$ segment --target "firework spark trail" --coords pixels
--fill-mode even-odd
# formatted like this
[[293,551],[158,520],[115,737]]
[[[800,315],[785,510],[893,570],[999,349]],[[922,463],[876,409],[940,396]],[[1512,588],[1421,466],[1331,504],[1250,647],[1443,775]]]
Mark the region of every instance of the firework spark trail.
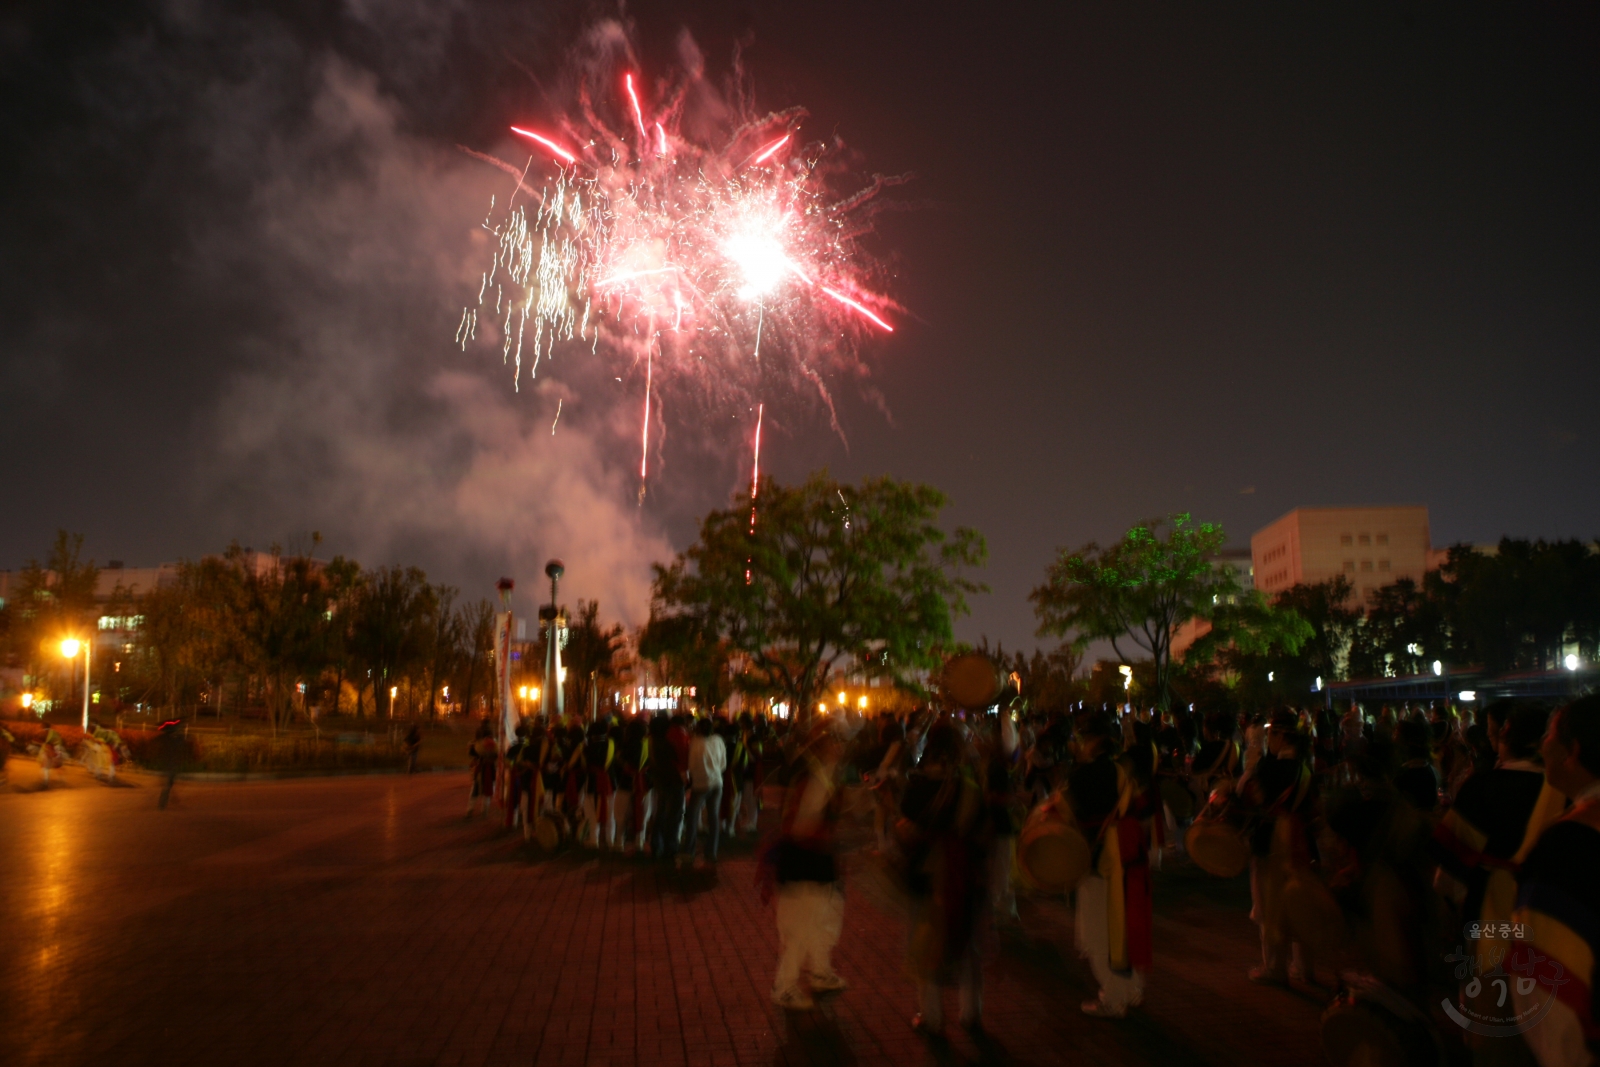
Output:
[[[660,89],[654,115],[645,113],[634,71],[593,63],[581,87],[579,113],[549,125],[549,134],[518,125],[511,131],[535,144],[552,173],[527,185],[526,169],[517,174],[519,188],[531,194],[523,204],[509,203],[493,226],[496,258],[480,284],[479,308],[465,308],[456,341],[465,348],[481,322],[499,333],[501,353],[519,387],[525,346],[531,346],[530,375],[564,342],[585,341],[592,353],[644,358],[639,496],[650,476],[650,420],[659,390],[688,390],[707,404],[748,403],[758,390],[815,391],[841,434],[823,373],[864,377],[858,344],[876,330],[894,332],[886,316],[898,306],[863,283],[879,271],[856,242],[871,230],[872,198],[899,179],[878,178],[845,196],[830,186],[845,170],[835,144],[797,141],[803,110],[757,113],[742,83],[719,99],[695,69]],[[759,443],[764,400],[758,406],[752,505],[759,478]],[[492,318],[480,316],[492,297]]]

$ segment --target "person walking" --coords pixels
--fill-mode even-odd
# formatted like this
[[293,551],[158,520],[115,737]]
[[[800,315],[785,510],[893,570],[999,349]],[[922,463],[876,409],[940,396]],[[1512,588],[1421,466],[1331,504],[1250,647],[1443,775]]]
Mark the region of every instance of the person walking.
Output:
[[168,804],[185,748],[182,720],[174,719],[161,723],[153,742],[156,767],[165,780],[158,801],[158,809],[164,810]]
[[975,1034],[982,1034],[982,979],[980,944],[991,915],[989,805],[983,785],[983,770],[967,747],[955,721],[941,718],[928,729],[921,758],[907,780],[900,811],[911,827],[905,849],[905,883],[913,903],[907,960],[917,987],[918,1011],[912,1018],[912,1028],[927,1037],[942,1038],[944,1027],[942,986],[958,985],[961,1026]]
[[613,766],[618,788],[615,801],[619,848],[630,842],[636,851],[642,853],[646,845],[646,830],[653,805],[647,774],[650,758],[650,744],[647,723],[640,717],[626,723]]
[[6,784],[9,780],[7,770],[7,765],[11,752],[16,740],[15,736],[2,726],[0,726],[0,784]]
[[[776,920],[782,948],[771,995],[773,1002],[789,1010],[808,1010],[815,1006],[811,993],[844,990],[848,983],[832,966],[831,953],[842,932],[844,900],[836,858],[835,828],[841,809],[842,793],[836,782],[843,745],[825,720],[814,727],[811,742],[797,755],[785,799],[780,828],[770,860],[776,884]],[[803,973],[809,983],[809,991],[800,984]]]
[[51,770],[61,767],[65,760],[65,745],[63,737],[53,725],[47,729],[46,737],[40,747],[39,757],[42,779],[42,788],[49,788]]
[[655,802],[655,817],[651,834],[652,854],[657,862],[670,863],[676,861],[684,810],[684,788],[688,767],[688,737],[681,724],[662,713],[651,722],[651,754],[649,770]]
[[716,733],[712,719],[708,717],[695,724],[694,736],[689,744],[688,763],[690,782],[690,796],[686,818],[687,837],[682,851],[687,862],[693,864],[702,813],[709,821],[705,858],[710,865],[717,862],[721,828],[720,808],[724,785],[723,778],[727,765],[727,749],[723,738]]
[[413,722],[404,740],[404,750],[406,755],[407,775],[415,774],[422,737],[419,725]]
[[474,740],[468,747],[471,778],[467,815],[470,820],[473,813],[474,802],[478,802],[480,810],[487,816],[490,799],[493,793],[496,770],[497,748],[490,724],[486,719],[479,724]]

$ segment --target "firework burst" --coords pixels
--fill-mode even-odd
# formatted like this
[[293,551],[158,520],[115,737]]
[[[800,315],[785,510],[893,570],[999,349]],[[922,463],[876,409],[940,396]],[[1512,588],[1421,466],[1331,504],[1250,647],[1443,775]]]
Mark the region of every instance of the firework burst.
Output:
[[[580,92],[576,115],[545,126],[515,126],[511,131],[533,150],[513,192],[503,209],[492,206],[484,225],[496,238],[494,261],[483,274],[476,305],[464,309],[456,340],[465,348],[477,335],[481,318],[493,318],[515,384],[567,351],[620,361],[641,380],[640,493],[649,475],[653,416],[660,420],[664,397],[694,393],[734,408],[756,409],[775,392],[816,395],[839,430],[826,380],[839,373],[864,377],[859,346],[869,335],[890,333],[896,305],[867,284],[880,270],[858,243],[871,229],[880,191],[899,180],[878,176],[846,196],[836,189],[847,173],[840,145],[801,141],[802,109],[758,115],[743,87],[696,112],[686,101],[708,95],[697,74],[647,88],[634,65],[622,63]],[[759,457],[759,420],[752,447]],[[705,109],[724,118],[707,122]]]

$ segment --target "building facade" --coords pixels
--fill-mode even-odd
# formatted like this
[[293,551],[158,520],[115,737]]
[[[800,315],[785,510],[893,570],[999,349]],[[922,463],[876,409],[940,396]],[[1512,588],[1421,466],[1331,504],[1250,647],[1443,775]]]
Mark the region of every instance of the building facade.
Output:
[[1351,606],[1364,604],[1372,590],[1408,577],[1419,583],[1438,557],[1432,547],[1426,506],[1381,506],[1375,507],[1297,508],[1255,533],[1250,540],[1254,587],[1271,596],[1297,584],[1323,582],[1342,574],[1352,585]]

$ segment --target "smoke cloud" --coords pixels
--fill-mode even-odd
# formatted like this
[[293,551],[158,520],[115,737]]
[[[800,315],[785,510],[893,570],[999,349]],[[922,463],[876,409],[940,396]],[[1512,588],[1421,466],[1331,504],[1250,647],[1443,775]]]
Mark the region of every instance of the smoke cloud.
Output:
[[[98,41],[58,86],[85,114],[60,147],[56,209],[84,226],[69,308],[38,298],[3,368],[5,380],[41,399],[61,397],[65,366],[77,359],[143,367],[146,383],[185,409],[175,431],[188,455],[171,467],[200,472],[187,485],[162,490],[201,517],[199,535],[186,545],[155,549],[164,556],[216,550],[223,540],[300,545],[312,529],[325,537],[319,554],[344,553],[368,564],[417,563],[476,598],[509,573],[536,599],[546,557],[565,557],[564,599],[599,599],[605,616],[638,624],[648,615],[650,564],[672,554],[656,512],[637,507],[624,428],[597,373],[513,391],[509,373],[480,351],[463,355],[451,342],[462,304],[474,298],[489,246],[481,224],[493,196],[503,201],[516,182],[455,147],[460,142],[501,149],[507,115],[541,105],[532,71],[561,49],[560,6],[354,3],[327,15],[171,2],[98,28]],[[136,293],[138,307],[78,313],[101,290]],[[51,25],[18,26],[6,39],[26,52]],[[148,168],[106,177],[103,160],[147,160]],[[120,332],[118,327],[148,320],[151,305],[161,308],[162,329]]]

